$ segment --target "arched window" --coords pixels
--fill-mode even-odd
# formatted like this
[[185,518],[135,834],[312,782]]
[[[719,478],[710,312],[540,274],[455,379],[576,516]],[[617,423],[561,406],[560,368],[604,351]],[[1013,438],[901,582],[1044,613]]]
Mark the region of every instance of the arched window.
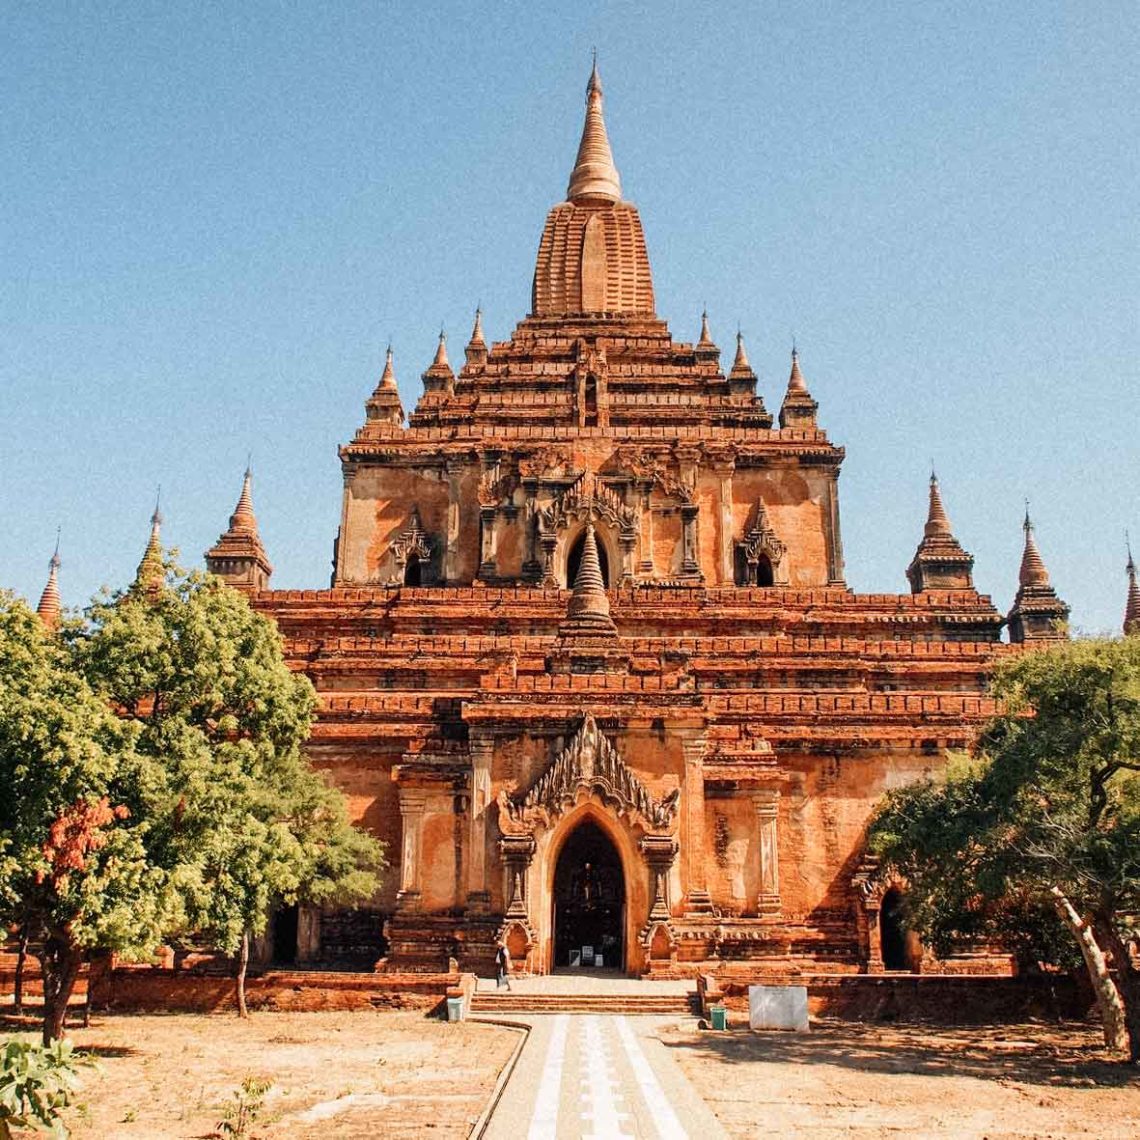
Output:
[[761,554],[758,559],[756,566],[756,579],[755,584],[760,587],[770,587],[774,585],[774,574],[771,561],[766,554]]
[[[581,561],[585,538],[585,530],[581,535],[576,539],[567,556],[566,577],[566,584],[568,588],[573,588]],[[608,567],[608,559],[604,545],[601,541],[597,541],[598,558],[602,576],[606,589],[610,589],[610,579]]]
[[411,587],[418,587],[422,585],[422,568],[420,558],[414,553],[408,555],[405,567],[403,585]]

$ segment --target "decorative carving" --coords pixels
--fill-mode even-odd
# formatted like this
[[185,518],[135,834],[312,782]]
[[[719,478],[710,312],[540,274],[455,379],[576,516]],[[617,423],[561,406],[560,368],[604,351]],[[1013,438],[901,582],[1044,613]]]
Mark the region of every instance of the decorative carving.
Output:
[[430,566],[433,558],[435,543],[431,536],[424,529],[417,505],[413,505],[407,528],[398,535],[391,543],[390,548],[395,564],[395,579],[402,582],[409,557],[415,556],[423,567]]
[[620,493],[608,486],[594,472],[584,471],[573,482],[554,498],[549,507],[538,509],[538,532],[540,536],[554,534],[557,530],[565,528],[570,522],[598,518],[605,522],[623,537],[635,539],[640,525],[639,515],[635,508],[626,505]]
[[555,473],[567,474],[572,470],[572,455],[566,447],[548,446],[526,456],[520,456],[517,463],[519,476],[524,479],[536,479]]
[[534,785],[522,796],[511,796],[505,790],[500,793],[500,822],[507,825],[503,830],[530,831],[538,822],[546,825],[575,803],[581,790],[598,793],[606,804],[629,816],[639,816],[648,830],[670,831],[676,822],[680,795],[676,788],[660,800],[656,800],[623,761],[614,745],[600,732],[593,715],[587,714],[577,732]]
[[764,505],[761,500],[756,506],[751,527],[746,531],[742,540],[737,543],[737,548],[748,569],[748,582],[754,584],[756,580],[758,563],[762,555],[767,557],[772,569],[774,581],[781,582],[785,580],[783,562],[786,552],[786,546],[777,536],[768,519]]
[[656,450],[628,445],[618,448],[616,455],[619,464],[641,481],[653,483],[666,495],[683,503],[691,503],[693,496],[693,486],[684,481],[670,470],[670,453],[666,450]]

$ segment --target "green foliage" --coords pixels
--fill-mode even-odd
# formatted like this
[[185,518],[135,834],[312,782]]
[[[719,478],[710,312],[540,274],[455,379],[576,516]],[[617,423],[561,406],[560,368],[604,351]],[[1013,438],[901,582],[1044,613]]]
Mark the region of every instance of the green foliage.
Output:
[[13,1128],[45,1130],[58,1137],[68,1137],[68,1132],[60,1117],[61,1111],[70,1103],[75,1091],[81,1087],[77,1066],[83,1060],[73,1052],[71,1043],[58,1041],[46,1046],[20,1039],[6,1041],[0,1051],[0,1137],[11,1136]]
[[870,826],[869,846],[908,880],[910,921],[941,954],[982,937],[1012,936],[1019,957],[1069,964],[1073,954],[1050,912],[1050,890],[1059,888],[1080,912],[1100,915],[1126,938],[1131,934],[1125,915],[1140,912],[1140,637],[1116,641],[1082,641],[1020,656],[1001,666],[992,686],[1004,709],[983,730],[973,756],[952,763],[944,783],[925,782],[891,792]]
[[222,1121],[218,1125],[216,1131],[221,1137],[238,1138],[247,1136],[249,1127],[256,1122],[263,1110],[265,1097],[272,1086],[272,1082],[248,1076],[242,1082],[240,1089],[234,1092],[232,1103],[226,1107]]
[[165,585],[104,596],[59,636],[49,635],[34,614],[10,595],[0,595],[0,786],[12,792],[0,798],[0,924],[24,926],[44,948],[45,980],[60,977],[66,990],[81,953],[99,948],[143,958],[170,936],[197,931],[232,953],[246,934],[262,932],[276,902],[368,899],[375,891],[383,861],[381,845],[349,824],[342,795],[311,768],[302,752],[316,703],[309,680],[287,668],[276,627],[220,580],[182,572],[167,563]]

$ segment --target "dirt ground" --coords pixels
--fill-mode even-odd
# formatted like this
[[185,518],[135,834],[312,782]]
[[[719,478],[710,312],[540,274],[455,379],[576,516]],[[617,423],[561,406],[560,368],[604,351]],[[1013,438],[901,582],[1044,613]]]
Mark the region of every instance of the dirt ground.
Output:
[[732,1137],[811,1137],[815,1140],[888,1137],[1006,1140],[1033,1138],[1088,1137],[1098,1140],[1133,1140],[1140,1135],[1140,1073],[1131,1067],[1105,1062],[1100,1034],[1086,1025],[1028,1025],[955,1029],[870,1025],[824,1021],[805,1034],[755,1033],[739,1029],[726,1033],[663,1030],[659,1035]]
[[113,1140],[163,1140],[211,1136],[246,1076],[271,1080],[261,1116],[246,1135],[264,1140],[408,1138],[422,1136],[465,1137],[489,1098],[498,1075],[518,1040],[510,1030],[467,1022],[451,1025],[414,1012],[354,1013],[259,1013],[242,1023],[235,1015],[95,1015],[90,1029],[68,1029],[77,1048],[96,1054],[99,1069],[83,1072],[84,1087],[66,1118],[74,1136]]

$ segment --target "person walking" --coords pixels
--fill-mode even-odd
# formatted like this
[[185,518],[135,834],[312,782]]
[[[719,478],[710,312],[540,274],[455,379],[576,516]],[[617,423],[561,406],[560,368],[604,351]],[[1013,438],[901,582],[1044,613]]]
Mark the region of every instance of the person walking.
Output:
[[511,990],[510,974],[511,956],[505,942],[500,942],[495,955],[496,973],[496,989],[500,988],[505,983],[507,990]]

